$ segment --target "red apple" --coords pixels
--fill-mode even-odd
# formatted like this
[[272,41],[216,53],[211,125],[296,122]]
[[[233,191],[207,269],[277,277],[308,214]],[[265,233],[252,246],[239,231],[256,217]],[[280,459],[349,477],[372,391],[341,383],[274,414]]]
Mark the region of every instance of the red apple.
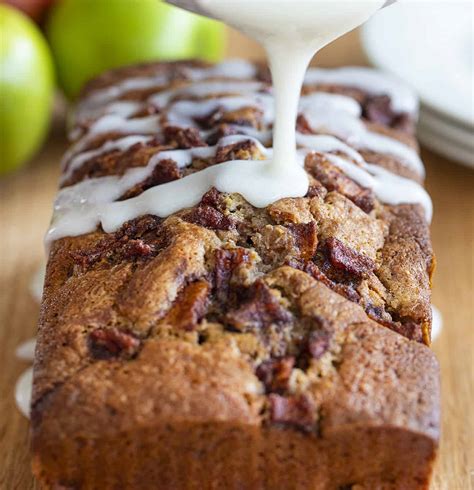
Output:
[[25,13],[37,22],[41,21],[44,17],[45,12],[49,6],[53,3],[54,0],[0,0],[1,3],[6,3],[11,5],[17,8]]

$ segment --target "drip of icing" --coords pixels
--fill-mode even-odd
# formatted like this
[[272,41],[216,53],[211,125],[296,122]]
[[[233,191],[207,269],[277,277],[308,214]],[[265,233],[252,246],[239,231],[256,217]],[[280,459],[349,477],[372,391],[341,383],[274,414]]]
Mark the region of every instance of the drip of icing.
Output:
[[133,136],[127,136],[116,140],[106,141],[104,145],[96,149],[83,152],[75,156],[69,160],[64,161],[65,168],[60,180],[61,185],[71,177],[75,170],[81,167],[84,163],[93,158],[104,154],[110,151],[117,150],[124,151],[138,143],[144,143],[150,140],[150,137],[138,136],[131,135]]
[[15,398],[16,404],[18,408],[23,415],[28,418],[30,417],[30,407],[32,391],[33,369],[30,367],[24,371],[17,381],[15,388]]
[[[262,43],[268,55],[275,94],[275,114],[272,164],[267,167],[268,173],[281,180],[280,187],[285,189],[282,183],[291,176],[295,181],[294,191],[282,197],[300,197],[302,188],[308,185],[308,178],[304,169],[296,163],[296,145],[295,122],[297,114],[298,100],[306,69],[314,53],[334,39],[365,21],[383,5],[384,0],[369,0],[354,2],[323,1],[319,0],[308,1],[280,0],[276,6],[274,1],[264,0],[256,2],[234,0],[229,2],[218,0],[197,0],[193,2],[186,1],[176,2],[188,8],[194,3],[193,9],[228,22]],[[268,22],[261,22],[264,17]]]
[[[29,418],[30,414],[30,404],[31,400],[33,371],[31,367],[22,372],[15,385],[14,395],[17,407],[24,416]],[[35,300],[39,303],[41,302],[43,286],[45,275],[45,264],[43,263],[38,269],[33,276],[30,283],[30,292]],[[15,357],[22,361],[33,362],[35,354],[36,342],[36,338],[31,338],[19,345],[15,351]]]
[[265,107],[268,99],[263,97],[259,99],[248,97],[225,97],[223,98],[209,99],[201,101],[179,101],[172,104],[166,114],[169,123],[173,125],[190,126],[196,126],[194,119],[207,116],[219,108],[225,111],[233,111],[241,109],[245,107],[255,107],[262,110],[263,114],[268,113]]
[[[306,193],[307,187],[306,183],[295,189],[295,181],[298,182],[298,173],[294,179],[291,170],[287,172],[288,180],[275,179],[272,173],[273,162],[269,160],[254,161],[246,160],[236,160],[209,167],[204,170],[190,175],[185,178],[162,185],[161,188],[155,187],[147,190],[135,198],[132,207],[126,201],[110,203],[103,207],[100,218],[103,229],[107,232],[111,232],[117,229],[122,223],[140,215],[151,214],[162,216],[167,216],[183,208],[196,205],[204,194],[212,187],[226,193],[237,192],[244,196],[248,202],[257,207],[263,207],[279,199],[281,195],[298,192],[302,195]],[[183,196],[177,200],[172,197],[177,195]],[[247,185],[250,181],[255,182],[253,186]],[[302,169],[302,165],[298,165],[297,169]],[[265,195],[260,191],[266,189]]]
[[169,159],[173,160],[180,169],[191,164],[194,158],[206,159],[215,156],[217,148],[226,143],[220,142],[219,146],[207,147],[197,147],[189,149],[173,150],[169,150],[161,152],[151,158],[148,165],[154,168],[161,161]]
[[[298,166],[296,160],[296,143],[295,122],[297,114],[299,95],[306,69],[314,53],[335,38],[364,21],[381,6],[382,2],[361,2],[352,4],[335,2],[298,2],[280,1],[278,5],[269,1],[249,2],[235,1],[223,3],[217,0],[197,0],[192,8],[228,22],[260,42],[266,50],[272,75],[275,98],[275,115],[273,145],[274,150],[272,164],[268,166],[268,171],[276,179],[283,181],[288,179],[290,175],[295,181],[294,191],[278,197],[299,197],[297,190],[308,186],[307,176],[303,168]],[[190,3],[186,2],[184,6],[189,7]],[[261,22],[262,17],[268,22]]]
[[[127,93],[133,91],[150,89],[168,84],[171,80],[172,76],[156,74],[146,77],[137,77],[127,78],[109,87],[95,90],[86,98],[80,102],[77,112],[78,115],[91,111],[106,104],[111,101],[117,99]],[[249,79],[256,75],[256,69],[254,65],[248,62],[241,60],[228,60],[219,64],[206,68],[183,68],[182,73],[188,78],[193,81],[204,80],[212,78],[220,78]]]
[[[32,390],[32,379],[33,369],[30,367],[21,374],[16,383],[14,392],[15,400],[17,407],[24,416],[29,418],[30,412],[30,406]],[[43,286],[45,275],[45,264],[43,263],[34,274],[31,280],[29,289],[31,294],[38,303],[41,303]],[[33,362],[35,354],[36,342],[36,338],[32,338],[25,341],[18,346],[15,351],[15,357],[22,361]]]
[[97,120],[91,127],[88,134],[97,135],[103,133],[113,132],[143,134],[153,134],[160,131],[159,116],[155,115],[144,117],[127,119],[117,114],[109,114]]
[[335,155],[326,155],[329,161],[343,170],[346,175],[363,187],[371,189],[380,201],[388,204],[395,205],[405,203],[418,203],[423,207],[427,221],[431,221],[432,215],[432,203],[428,194],[424,188],[413,180],[399,176],[379,166],[363,162],[358,166]]
[[43,261],[38,268],[34,273],[32,277],[30,282],[29,289],[30,293],[34,300],[40,303],[42,298],[44,281],[45,281],[46,267],[45,263]]
[[321,153],[325,153],[338,151],[342,152],[355,161],[359,163],[363,162],[361,155],[351,147],[334,137],[327,135],[314,135],[297,132],[296,135],[296,141],[298,146],[307,148]]
[[254,81],[247,81],[224,80],[220,81],[211,81],[203,83],[201,82],[179,88],[162,91],[150,97],[147,102],[159,108],[165,108],[169,103],[175,99],[192,98],[200,98],[216,94],[233,94],[235,93],[240,95],[253,94],[266,88],[266,84]]
[[15,352],[15,356],[19,359],[24,361],[28,361],[32,362],[34,358],[36,343],[36,339],[32,338],[24,342],[17,347]]
[[267,146],[271,146],[273,134],[272,130],[259,130],[254,128],[250,126],[241,126],[234,124],[230,124],[229,127],[238,133],[258,140]]
[[311,68],[306,72],[304,81],[305,85],[329,84],[340,85],[357,88],[373,95],[389,95],[392,107],[398,112],[404,112],[416,115],[418,111],[418,102],[412,91],[402,82],[386,74],[382,74],[374,70],[370,70],[360,67],[345,67],[333,69]]
[[256,75],[256,69],[255,65],[247,61],[239,59],[230,59],[221,63],[205,69],[199,68],[185,68],[185,71],[191,80],[200,80],[214,78],[250,79]]
[[95,106],[79,106],[73,119],[76,123],[84,123],[88,120],[95,119],[101,116],[109,114],[113,114],[121,116],[125,118],[129,117],[140,110],[143,106],[143,102],[137,101],[125,101],[117,100],[119,101],[112,102],[108,104]]
[[[298,110],[298,100],[306,69],[314,53],[334,39],[365,21],[383,5],[383,1],[346,2],[313,0],[312,2],[283,0],[277,2],[268,0],[254,1],[235,0],[227,2],[219,0],[177,1],[172,2],[227,22],[259,41],[266,50],[272,75],[275,100],[275,114],[273,132],[273,159],[258,171],[269,173],[271,185],[266,185],[266,179],[260,174],[258,179],[251,178],[247,180],[252,183],[252,187],[256,188],[258,182],[265,183],[260,189],[258,202],[268,204],[270,195],[275,199],[286,197],[302,197],[308,188],[308,178],[303,166],[298,165],[296,154],[296,138],[295,123]],[[245,189],[241,192],[241,180],[237,178],[231,191],[236,191],[244,195],[255,206],[257,201],[252,195],[255,189]],[[278,189],[289,189],[287,193],[273,196],[272,191]],[[293,180],[293,190],[283,184]],[[232,162],[228,162],[228,169],[232,168]]]
[[404,203],[417,203],[421,205],[425,212],[425,217],[428,222],[431,222],[432,216],[432,202],[428,194],[424,188],[413,180],[402,177],[387,170],[379,166],[371,164],[366,164],[366,168],[375,179],[375,185],[373,189],[380,201],[390,205],[396,205]]
[[360,119],[361,109],[359,105],[354,99],[341,95],[325,93],[314,93],[303,98],[300,104],[301,112],[306,118],[313,131],[325,130],[340,137],[356,148],[372,150],[379,153],[392,155],[398,158],[405,164],[419,175],[424,175],[424,167],[417,153],[406,145],[394,139],[378,133],[369,131]]
[[434,341],[438,338],[442,330],[443,326],[443,318],[441,313],[439,309],[433,305],[432,306],[432,323],[431,340]]
[[[31,366],[21,374],[15,385],[14,395],[16,406],[25,417],[29,418],[30,412],[30,406],[32,390],[32,376],[33,372]],[[30,284],[30,292],[35,300],[39,303],[41,302],[43,285],[45,274],[45,266],[43,263],[35,273],[32,278]],[[36,338],[32,338],[25,341],[18,346],[15,351],[15,357],[22,361],[33,362],[35,354],[36,342]]]
[[66,168],[69,160],[76,154],[84,150],[93,138],[101,134],[114,133],[120,133],[130,135],[150,135],[157,136],[161,133],[160,116],[156,115],[145,117],[129,119],[117,114],[106,114],[93,123],[85,136],[70,147],[63,157],[61,164],[62,168]]
[[95,91],[80,104],[94,106],[101,105],[119,97],[125,93],[137,90],[143,90],[167,84],[169,81],[169,77],[162,75],[156,75],[154,76],[129,78],[103,89],[97,90]]
[[[194,158],[209,158],[215,155],[219,147],[237,142],[241,140],[249,140],[246,136],[233,135],[221,139],[218,145],[211,147],[198,147],[185,150],[172,150],[160,152],[153,156],[144,167],[136,167],[128,169],[122,176],[109,176],[84,180],[75,185],[61,189],[56,199],[52,223],[46,238],[47,242],[66,236],[76,236],[94,230],[101,221],[106,208],[128,190],[150,176],[156,166],[163,160],[172,159],[180,167],[184,167],[190,164]],[[192,200],[192,204],[185,204],[190,202],[189,198],[196,190],[192,188],[195,177],[205,171],[201,171],[174,182],[157,186],[160,191],[166,193],[167,186],[179,182],[182,194],[166,194],[169,200],[174,201],[174,205],[180,206],[176,210],[192,205],[199,201]],[[135,198],[123,201],[132,211],[138,208]],[[253,140],[262,154],[266,154],[270,151],[266,149],[258,141]],[[158,216],[167,216],[162,213]]]

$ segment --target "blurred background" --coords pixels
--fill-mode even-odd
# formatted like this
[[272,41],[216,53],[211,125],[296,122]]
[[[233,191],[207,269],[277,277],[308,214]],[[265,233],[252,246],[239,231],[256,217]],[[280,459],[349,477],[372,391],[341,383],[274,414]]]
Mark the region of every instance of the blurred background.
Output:
[[[84,82],[106,69],[146,60],[196,58],[217,61],[225,57],[264,60],[264,53],[256,43],[219,23],[176,9],[159,0],[0,0],[0,357],[2,361],[0,391],[0,488],[34,489],[29,467],[27,422],[14,409],[13,391],[15,383],[25,364],[15,358],[15,348],[23,341],[34,335],[38,305],[29,292],[32,278],[44,260],[42,238],[48,225],[59,174],[59,161],[67,146],[65,128],[67,108],[78,95]],[[438,263],[434,284],[434,302],[450,322],[434,346],[443,370],[444,439],[434,489],[467,489],[474,451],[465,422],[474,400],[473,376],[461,375],[472,370],[473,334],[474,181],[473,1],[440,1],[402,1],[379,13],[365,26],[342,37],[320,52],[316,61],[319,66],[363,65],[372,64],[402,78],[416,89],[421,99],[419,131],[423,159],[427,168],[427,187],[433,199],[435,211],[432,232]]]

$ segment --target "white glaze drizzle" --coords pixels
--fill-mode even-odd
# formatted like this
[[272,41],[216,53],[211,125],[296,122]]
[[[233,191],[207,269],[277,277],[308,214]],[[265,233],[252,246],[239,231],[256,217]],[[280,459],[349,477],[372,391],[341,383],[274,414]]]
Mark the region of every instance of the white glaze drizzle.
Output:
[[[111,176],[88,179],[77,184],[60,190],[55,202],[53,219],[46,238],[47,242],[66,236],[76,236],[94,230],[107,214],[107,208],[111,212],[114,208],[107,207],[127,191],[150,176],[156,166],[163,160],[172,159],[181,168],[190,164],[194,158],[209,158],[215,155],[219,147],[250,139],[246,136],[233,135],[221,139],[218,145],[211,147],[198,147],[185,150],[172,150],[160,152],[153,156],[144,167],[129,168],[122,176]],[[201,171],[177,181],[157,186],[159,190],[165,192],[172,183],[171,190],[180,182],[179,189],[185,191],[181,194],[166,194],[175,204],[170,206],[178,210],[189,205],[189,196],[196,190],[191,188],[196,178],[192,175],[198,175],[205,171]],[[257,140],[252,140],[263,154],[269,155],[271,151],[262,146]],[[136,202],[134,198],[123,201],[127,206]],[[165,216],[162,210],[160,216]],[[192,199],[193,204],[197,203]],[[110,223],[110,218],[106,218]]]
[[32,338],[22,343],[16,348],[15,352],[15,356],[19,359],[23,361],[28,361],[33,362],[36,345],[36,338]]
[[[115,114],[127,118],[138,112],[144,105],[142,101],[117,100],[104,105],[79,106],[72,116],[71,124],[78,123],[87,123],[87,121],[96,119],[107,114]],[[70,135],[74,137],[74,134]]]
[[324,154],[331,152],[339,151],[344,153],[353,160],[359,163],[363,163],[363,159],[357,151],[340,140],[333,136],[327,135],[319,135],[305,134],[298,132],[296,134],[296,142],[299,147],[307,148]]
[[360,67],[343,67],[333,69],[311,68],[307,71],[304,81],[305,85],[327,84],[340,85],[359,89],[371,95],[388,95],[391,101],[391,105],[395,111],[408,113],[412,115],[416,115],[418,111],[418,101],[412,90],[403,82],[390,75],[378,71]]
[[436,340],[439,336],[443,328],[443,317],[440,311],[436,306],[432,305],[431,307],[432,309],[432,319],[431,340],[432,342]]
[[326,155],[329,161],[344,171],[346,175],[363,187],[371,189],[380,201],[387,204],[394,205],[405,203],[417,203],[421,205],[424,210],[427,221],[431,221],[432,215],[432,203],[428,194],[424,188],[413,180],[399,176],[379,166],[367,163],[363,163],[358,166],[349,161],[334,155]]
[[[213,186],[223,192],[240,192],[255,207],[266,207],[282,190],[280,181],[276,185],[269,169],[272,150],[264,147],[259,141],[243,135],[233,135],[221,139],[218,145],[211,147],[199,147],[186,150],[169,150],[158,153],[151,158],[146,166],[128,169],[122,176],[112,176],[89,179],[61,190],[56,200],[53,221],[46,238],[47,243],[65,236],[75,236],[92,231],[100,224],[106,232],[113,232],[125,222],[145,214],[153,214],[163,217],[198,203],[204,193]],[[424,188],[415,182],[392,173],[380,167],[366,163],[357,152],[336,138],[325,135],[299,135],[301,145],[307,148],[300,152],[300,164],[309,150],[319,151],[361,186],[372,189],[378,198],[387,204],[418,203],[423,206],[427,220],[431,220],[432,208],[431,201]],[[160,161],[171,159],[181,168],[190,164],[194,158],[212,158],[219,147],[250,139],[267,159],[262,161],[232,161],[216,165],[178,180],[149,189],[138,196],[124,201],[114,202],[129,189],[146,179]],[[271,189],[269,197],[258,192],[264,182],[267,189]],[[343,152],[356,162],[329,153],[335,151]],[[293,185],[290,173],[284,185]],[[236,181],[242,182],[241,188],[235,190]],[[247,186],[248,181],[255,182],[259,178],[254,186]],[[239,177],[239,164],[243,170]],[[299,191],[304,195],[306,187]]]
[[[124,134],[128,136],[135,135],[149,135],[158,136],[161,132],[160,116],[156,115],[139,118],[127,118],[117,114],[106,114],[95,121],[84,136],[76,141],[68,150],[65,154],[61,162],[61,167],[66,168],[70,159],[75,155],[87,148],[88,144],[96,137],[101,134],[114,133]],[[73,129],[72,133],[76,132]]]
[[[397,112],[406,112],[415,116],[418,111],[418,101],[412,90],[403,82],[390,75],[375,70],[362,67],[345,67],[332,69],[316,68],[310,67],[305,74],[304,85],[331,84],[357,88],[372,95],[389,95],[392,106]],[[150,77],[141,77],[127,78],[113,86],[93,91],[85,100],[81,101],[77,114],[81,113],[79,108],[88,106],[91,108],[103,105],[133,90],[148,89],[169,83],[169,77],[161,76]],[[256,74],[256,68],[254,64],[245,60],[227,60],[208,68],[183,68],[183,72],[191,80],[206,80],[212,78],[224,78],[244,80],[253,78]]]
[[[301,97],[298,107],[298,113],[304,115],[314,131],[323,131],[331,133],[341,138],[357,148],[371,150],[377,153],[391,155],[421,176],[424,176],[424,167],[416,151],[397,140],[376,132],[369,131],[360,119],[361,109],[356,100],[346,96],[321,92],[317,92]],[[180,100],[169,105],[165,111],[169,123],[175,125],[197,127],[194,118],[206,116],[218,108],[228,111],[233,111],[245,107],[253,107],[262,111],[264,124],[272,125],[274,118],[274,110],[272,96],[267,93],[251,93],[250,89],[247,95],[217,97],[204,100]],[[137,133],[141,127],[146,133],[153,133],[159,125],[157,116],[152,116],[145,118],[127,119],[128,123],[123,123],[123,116],[106,115],[95,122],[91,127],[87,136],[88,141],[99,134],[111,131],[132,132]],[[254,131],[250,128],[241,130],[251,136],[265,140],[262,134]],[[173,97],[165,93],[160,103],[168,103]],[[180,94],[194,96],[196,92],[192,92]],[[254,87],[246,86],[242,93],[246,94],[246,90]],[[232,85],[233,91],[237,91],[238,85]],[[66,159],[71,157],[69,152]]]
[[159,115],[153,115],[145,117],[135,118],[126,118],[120,115],[114,114],[109,114],[102,117],[93,123],[89,131],[89,135],[97,136],[97,135],[110,132],[117,132],[127,134],[156,134],[161,128]]
[[252,81],[219,80],[219,81],[198,82],[194,84],[163,91],[149,97],[147,102],[159,108],[165,108],[172,100],[179,99],[201,98],[216,94],[236,94],[240,95],[253,94],[264,89],[268,86],[262,82]]
[[46,271],[46,265],[43,260],[33,275],[30,282],[29,287],[29,291],[34,300],[40,304],[42,297]]
[[424,167],[417,153],[406,145],[397,140],[376,132],[369,131],[360,119],[361,109],[358,103],[353,99],[342,95],[318,92],[301,98],[300,107],[300,113],[305,116],[309,124],[314,131],[325,131],[336,135],[346,141],[355,148],[371,150],[377,153],[392,155],[419,175],[424,176]]
[[[198,203],[204,193],[213,187],[222,192],[236,192],[244,195],[248,202],[257,207],[263,207],[278,199],[280,195],[294,192],[304,195],[307,190],[307,184],[296,189],[293,181],[293,175],[289,171],[287,180],[275,179],[272,174],[272,160],[257,161],[241,160],[235,160],[215,165],[176,181],[149,189],[130,201],[134,201],[131,207],[126,201],[109,203],[103,207],[100,218],[103,229],[108,232],[116,230],[122,223],[140,215],[151,214],[162,216],[167,216],[184,208],[192,206]],[[267,190],[265,196],[260,192],[263,187]],[[248,182],[254,182],[255,186],[248,186]],[[174,199],[177,194],[181,196],[179,200]]]
[[198,127],[194,119],[207,116],[219,108],[227,112],[234,111],[247,107],[252,107],[261,110],[264,114],[264,121],[269,123],[267,106],[269,102],[268,97],[251,97],[240,96],[236,97],[224,97],[195,101],[182,100],[174,103],[170,106],[166,113],[168,122],[173,125]]
[[202,80],[214,78],[250,79],[254,77],[257,71],[254,64],[242,59],[229,59],[207,68],[185,68],[184,70],[191,80]]
[[[88,117],[108,103],[124,96],[126,93],[137,90],[143,90],[160,87],[168,84],[171,80],[170,75],[156,74],[145,77],[134,77],[126,78],[111,86],[104,88],[94,90],[83,100],[79,104],[76,111],[76,120],[80,120]],[[255,76],[256,72],[256,66],[244,60],[227,60],[223,62],[206,68],[195,68],[183,67],[181,71],[187,79],[195,81],[216,78],[249,79]],[[128,101],[120,101],[125,103]]]
[[32,391],[33,369],[34,368],[30,367],[25,370],[19,378],[15,386],[15,400],[17,407],[24,416],[28,418],[30,417],[30,408]]
[[[309,86],[319,84],[331,84],[357,88],[371,95],[389,95],[394,111],[405,112],[415,116],[418,112],[418,101],[412,90],[399,80],[389,75],[370,68],[360,67],[347,67],[332,69],[314,68],[310,67],[305,74],[304,85]],[[88,98],[80,102],[77,108],[75,117],[76,121],[94,117],[104,113],[103,106],[109,103],[109,108],[107,112],[125,115],[130,115],[137,111],[144,104],[136,101],[113,101],[124,95],[128,91],[158,87],[157,79],[152,77],[139,77],[126,79],[114,86],[92,92]],[[190,80],[206,80],[213,77],[233,79],[210,82],[207,94],[218,93],[231,93],[234,89],[241,93],[245,85],[239,84],[239,80],[248,80],[255,76],[256,68],[253,63],[243,60],[228,60],[216,65],[212,71],[199,69],[188,68],[184,70]],[[164,95],[160,96],[159,90],[148,98],[147,102],[162,102],[164,98],[189,95],[196,97],[206,96],[206,84],[201,84],[201,88],[194,89],[195,84],[177,89],[162,91]],[[250,81],[249,87],[257,84],[263,88],[267,85],[262,82]],[[163,83],[165,79],[159,79]]]
[[137,90],[143,90],[161,86],[169,83],[169,77],[165,75],[154,75],[156,76],[139,77],[127,78],[111,86],[93,91],[88,97],[81,102],[81,106],[92,106],[102,105],[110,101],[118,98],[129,92]]
[[[84,136],[74,145],[67,158],[86,148],[90,141],[99,134],[120,132],[139,135],[161,134],[161,123],[199,128],[195,119],[209,115],[218,108],[224,111],[233,111],[246,107],[254,107],[261,111],[263,121],[272,131],[234,125],[238,132],[268,143],[273,132],[273,150],[262,148],[264,161],[231,161],[212,166],[178,180],[149,189],[138,196],[124,201],[115,202],[124,192],[146,178],[163,159],[172,158],[180,166],[189,165],[198,151],[211,158],[217,147],[162,152],[152,157],[145,167],[127,169],[124,175],[90,179],[60,191],[48,240],[53,240],[61,236],[82,234],[100,224],[106,232],[113,231],[126,221],[148,213],[163,217],[197,203],[205,192],[213,186],[222,192],[239,193],[254,206],[263,207],[280,198],[305,196],[308,186],[308,177],[302,164],[306,150],[297,154],[296,145],[312,145],[331,158],[389,203],[412,201],[423,204],[428,218],[432,211],[417,184],[401,178],[367,163],[352,147],[394,155],[412,169],[422,173],[422,166],[416,153],[405,145],[388,137],[369,131],[360,119],[361,109],[356,100],[340,95],[315,93],[299,98],[306,68],[314,52],[339,35],[361,23],[384,4],[383,0],[371,0],[360,2],[327,2],[312,0],[314,9],[308,10],[307,2],[279,0],[279,9],[269,0],[258,2],[237,0],[223,4],[218,0],[197,0],[193,3],[202,7],[202,12],[229,21],[261,42],[267,51],[273,80],[274,102],[265,83],[248,79],[253,70],[240,64],[241,77],[234,78],[235,66],[218,65],[208,69],[190,69],[185,76],[197,81],[192,86],[184,82],[168,90],[158,90],[143,103],[154,105],[161,114],[139,118],[126,118],[127,110],[119,105],[115,114],[107,112],[92,124]],[[318,135],[297,135],[294,124],[298,113],[303,114],[314,131],[332,134],[333,138],[318,139]],[[120,82],[118,92],[148,85],[142,80]],[[72,167],[77,168],[92,155],[78,155]],[[316,78],[325,78],[320,74],[306,77],[313,85]],[[330,151],[341,151],[348,159],[336,157]],[[111,101],[109,92],[102,92],[102,100]],[[261,23],[261,16],[270,18],[268,23]],[[372,78],[366,82],[374,90]],[[154,83],[161,85],[162,80],[155,79]],[[210,133],[201,131],[202,138]],[[397,102],[402,106],[403,96]],[[388,91],[394,87],[387,83]],[[178,77],[170,72],[170,78]]]
[[[143,196],[117,203],[113,202],[132,187],[147,178],[159,161],[172,158],[180,168],[190,164],[193,158],[211,158],[215,153],[215,147],[203,147],[190,150],[172,150],[161,152],[150,159],[147,166],[129,169],[122,177],[115,176],[87,180],[69,188],[61,190],[56,203],[54,220],[47,237],[48,242],[67,235],[75,236],[93,230],[100,222],[106,231],[113,231],[125,221],[146,212],[164,216],[197,203],[202,195],[213,185],[222,191],[228,191],[239,180],[243,182],[242,174],[238,175],[235,164],[228,162],[218,165],[199,176],[193,175],[146,191]],[[431,218],[431,202],[425,190],[415,182],[398,176],[376,166],[367,164],[356,150],[334,136],[295,133],[298,146],[324,153],[350,177],[361,185],[372,189],[380,200],[389,204],[397,204],[405,202],[418,202],[424,207],[427,219]],[[301,98],[299,108],[313,125],[321,129],[332,131],[356,146],[357,139],[364,141],[366,127],[359,121],[360,108],[357,102],[351,98],[335,94],[314,93]],[[207,115],[218,107],[231,110],[251,105],[255,107],[257,99],[249,95],[217,98],[198,101],[180,100],[171,104],[166,113],[169,123],[195,126],[193,118]],[[69,164],[64,179],[89,158],[115,147],[125,147],[147,137],[131,135],[118,140],[106,142],[102,147],[75,156]],[[84,139],[89,139],[102,132],[115,131],[123,121],[123,117],[107,115],[95,122]],[[220,146],[242,139],[257,138],[267,144],[271,138],[271,130],[260,131],[250,127],[232,126],[238,131],[247,135],[224,138],[219,142]],[[280,183],[266,199],[257,191],[254,196],[245,184],[240,191],[254,206],[267,206],[282,188]],[[271,97],[268,93],[257,93],[259,105],[268,124],[273,117]],[[141,127],[152,133],[153,125],[158,125],[158,115],[153,117],[127,120],[127,128]],[[261,182],[265,181],[263,174],[270,171],[270,164],[259,162],[254,168],[248,163],[242,164],[242,172],[248,173],[255,169]],[[358,164],[327,154],[338,150]],[[264,154],[269,156],[269,152],[254,139]],[[255,184],[257,178],[249,175],[249,180]],[[265,188],[270,190],[273,184],[267,181]],[[387,138],[389,148],[394,140]],[[304,195],[305,191],[302,185],[299,194]],[[328,114],[322,120],[320,113]],[[173,204],[165,203],[168,198]]]
[[[121,178],[115,176],[87,180],[61,191],[56,202],[54,220],[47,238],[47,242],[68,235],[74,236],[91,231],[100,223],[106,231],[113,231],[125,221],[146,212],[164,216],[197,203],[202,195],[213,185],[222,191],[228,191],[237,180],[243,181],[242,174],[238,175],[235,165],[230,162],[216,166],[199,176],[188,176],[181,180],[149,189],[144,195],[118,203],[113,202],[129,189],[149,176],[155,166],[162,160],[173,159],[180,168],[190,164],[193,158],[209,158],[215,155],[215,147],[203,147],[189,150],[173,150],[162,152],[151,158],[147,166],[129,169]],[[333,151],[343,152],[359,165],[331,154],[327,156],[354,180],[364,187],[371,188],[380,200],[389,204],[397,204],[405,202],[418,202],[424,207],[427,219],[431,218],[431,202],[425,190],[415,182],[393,174],[379,167],[365,163],[357,151],[333,136],[323,135],[309,135],[296,133],[297,145],[327,154]],[[329,113],[325,129],[332,130],[354,144],[353,126],[361,109],[354,100],[343,96],[322,94],[318,93],[303,97],[299,105],[314,125],[314,105],[318,106],[319,112]],[[200,102],[192,101],[180,101],[171,105],[168,114],[169,122],[191,124],[193,117],[206,115],[218,106],[231,110],[248,105],[252,101],[245,97],[230,97],[222,99],[211,99]],[[139,142],[140,136],[128,136],[119,140],[107,142],[100,148],[76,156],[69,165],[65,178],[83,162],[95,155],[115,147],[125,147],[130,143]],[[248,189],[241,188],[240,192],[255,206],[266,206],[272,201],[256,192],[253,197]],[[260,162],[252,168],[249,163],[242,164],[242,172],[248,173],[258,167],[259,180],[264,181],[263,175],[271,166]],[[112,119],[106,115],[107,121],[99,121],[92,127],[106,132],[117,125],[120,117]],[[241,131],[265,141],[271,136],[271,132],[236,126]],[[218,145],[230,144],[241,138],[248,139],[252,136],[235,136],[222,139]],[[349,121],[342,132],[338,126],[342,118]],[[283,188],[276,185],[272,197]],[[270,152],[260,145],[261,151],[268,156]],[[261,94],[263,100],[268,101],[268,94]],[[261,108],[269,112],[269,103]],[[249,176],[249,181],[256,182],[255,177]],[[271,188],[272,183],[267,181],[266,188]],[[168,198],[173,204],[164,203]],[[305,194],[303,187],[299,194]]]
[[98,148],[80,153],[69,160],[65,160],[64,163],[66,166],[60,179],[61,185],[71,177],[75,170],[79,169],[84,163],[93,158],[104,154],[110,151],[116,150],[125,151],[129,148],[138,143],[144,143],[150,140],[152,138],[139,135],[133,135],[115,140],[106,141],[103,145]]

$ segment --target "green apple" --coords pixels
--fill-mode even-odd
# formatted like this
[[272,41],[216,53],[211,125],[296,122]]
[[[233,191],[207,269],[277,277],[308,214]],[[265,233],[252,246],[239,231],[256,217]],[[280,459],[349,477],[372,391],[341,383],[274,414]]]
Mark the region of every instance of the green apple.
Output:
[[224,48],[224,26],[217,22],[185,11],[169,5],[160,0],[62,0],[52,7],[46,28],[57,67],[59,82],[68,97],[76,96],[85,82],[105,70],[111,68],[141,61],[198,58],[214,61],[222,56]]
[[18,167],[29,159],[42,143],[49,126],[54,85],[53,65],[51,56],[47,43],[34,23],[17,9],[0,4],[0,173],[1,174]]

